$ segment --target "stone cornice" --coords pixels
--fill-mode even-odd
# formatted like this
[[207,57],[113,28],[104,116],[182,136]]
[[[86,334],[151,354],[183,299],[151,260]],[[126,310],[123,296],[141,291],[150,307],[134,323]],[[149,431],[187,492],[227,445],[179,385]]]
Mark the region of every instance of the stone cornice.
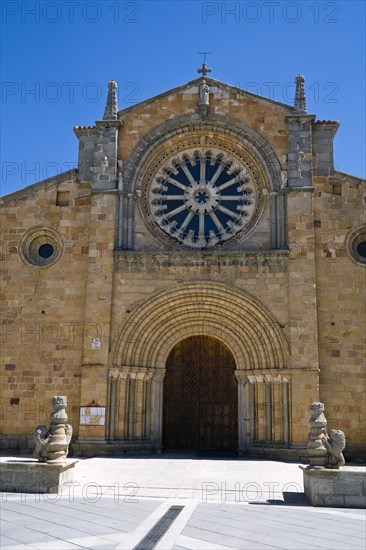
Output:
[[54,186],[55,187],[59,184],[68,181],[73,182],[77,181],[77,169],[71,169],[26,187],[4,196],[0,198],[0,205],[16,200],[18,200]]
[[82,136],[99,135],[101,129],[108,127],[112,127],[119,128],[123,125],[123,122],[119,120],[99,120],[101,121],[96,121],[95,126],[76,126],[72,129],[78,138]]
[[139,252],[115,251],[115,264],[117,270],[139,271],[142,268],[148,270],[156,270],[165,269],[171,267],[233,267],[250,266],[258,268],[279,267],[286,270],[288,259],[288,250],[261,251],[242,252],[209,253],[193,251],[195,252]]
[[76,126],[72,129],[78,138],[82,136],[99,135],[99,131],[97,127],[95,126]]
[[235,371],[235,375],[240,376],[245,376],[249,375],[262,377],[265,376],[270,376],[278,379],[279,382],[281,376],[285,377],[295,373],[307,372],[309,371],[320,372],[320,369],[317,367],[300,367],[292,366],[290,367],[277,368],[269,369],[252,369],[254,370],[246,369],[240,369]]
[[340,125],[340,122],[335,120],[316,120],[314,123],[313,127],[314,131],[318,130],[321,131],[326,130],[330,130],[332,133],[333,139],[337,132]]
[[119,128],[123,126],[123,122],[120,120],[102,120],[100,121],[96,121],[96,124],[97,128],[102,129],[108,127],[110,127]]
[[308,121],[315,121],[316,117],[316,115],[310,114],[305,114],[301,113],[295,114],[296,113],[288,115],[285,116],[285,120],[288,122],[295,120]]

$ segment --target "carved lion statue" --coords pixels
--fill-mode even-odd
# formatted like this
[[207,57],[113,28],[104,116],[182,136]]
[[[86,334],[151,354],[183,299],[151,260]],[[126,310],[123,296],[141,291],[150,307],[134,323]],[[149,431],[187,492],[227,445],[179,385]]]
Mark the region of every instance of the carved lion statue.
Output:
[[327,467],[330,468],[338,469],[345,464],[345,460],[342,453],[344,449],[346,444],[346,440],[344,432],[340,430],[332,429],[329,433],[329,437],[323,439],[323,443],[328,452],[328,462]]
[[47,427],[43,425],[39,425],[35,430],[34,434],[34,438],[36,446],[33,453],[33,457],[37,459],[41,462],[47,462],[47,453],[46,449],[47,445],[50,440],[51,435]]

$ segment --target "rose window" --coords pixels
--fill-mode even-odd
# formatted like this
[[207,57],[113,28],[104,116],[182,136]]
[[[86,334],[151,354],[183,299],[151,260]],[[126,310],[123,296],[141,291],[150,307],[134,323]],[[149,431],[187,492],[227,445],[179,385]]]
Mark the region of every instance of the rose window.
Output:
[[149,197],[150,210],[156,223],[163,232],[188,247],[204,249],[209,248],[229,240],[245,228],[249,223],[255,210],[257,199],[256,187],[244,165],[223,152],[214,153],[210,151],[202,152],[195,151],[184,153],[166,163],[157,173],[150,188]]

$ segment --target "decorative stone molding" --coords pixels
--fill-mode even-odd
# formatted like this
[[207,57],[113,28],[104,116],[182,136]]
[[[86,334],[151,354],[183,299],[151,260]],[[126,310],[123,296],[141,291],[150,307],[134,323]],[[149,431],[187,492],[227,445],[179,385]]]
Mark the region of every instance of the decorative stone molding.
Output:
[[252,384],[265,383],[278,383],[289,382],[289,378],[279,373],[267,373],[267,372],[264,374],[250,374],[246,375],[247,381]]
[[121,379],[125,380],[126,378],[137,379],[147,381],[152,379],[155,373],[156,369],[152,368],[148,368],[128,366],[114,366],[109,369],[108,373],[108,377],[114,380]]
[[288,251],[273,251],[269,252],[259,251],[244,253],[226,252],[224,256],[216,253],[198,252],[186,252],[179,254],[172,252],[161,253],[127,252],[117,251],[115,257],[115,266],[117,270],[130,271],[138,271],[142,269],[159,271],[177,267],[196,267],[200,268],[205,267],[211,268],[236,267],[248,266],[258,270],[265,269],[271,270],[273,268],[280,269],[284,271],[287,269],[288,261]]

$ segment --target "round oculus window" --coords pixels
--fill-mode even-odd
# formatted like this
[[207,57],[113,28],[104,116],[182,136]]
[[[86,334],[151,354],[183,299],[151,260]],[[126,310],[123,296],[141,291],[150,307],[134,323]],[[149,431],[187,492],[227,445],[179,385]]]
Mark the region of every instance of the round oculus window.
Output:
[[251,227],[257,208],[258,192],[256,184],[244,165],[229,154],[220,152],[190,150],[165,162],[154,176],[148,192],[149,207],[154,222],[163,233],[188,248],[207,249],[220,246]]
[[366,265],[366,226],[362,226],[353,230],[351,234],[348,237],[348,250],[352,258],[357,262],[362,265]]
[[357,255],[364,261],[366,261],[366,240],[364,240],[357,244],[356,249]]
[[62,238],[58,231],[50,227],[35,227],[24,234],[20,242],[19,251],[21,258],[27,263],[37,267],[49,266],[53,264],[61,257],[63,249],[63,243]]
[[47,243],[45,244],[43,244],[39,247],[38,252],[39,256],[43,258],[44,259],[49,259],[54,253],[54,248],[51,244]]
[[351,244],[351,252],[353,256],[356,261],[362,264],[366,264],[366,232],[362,232],[354,237]]

